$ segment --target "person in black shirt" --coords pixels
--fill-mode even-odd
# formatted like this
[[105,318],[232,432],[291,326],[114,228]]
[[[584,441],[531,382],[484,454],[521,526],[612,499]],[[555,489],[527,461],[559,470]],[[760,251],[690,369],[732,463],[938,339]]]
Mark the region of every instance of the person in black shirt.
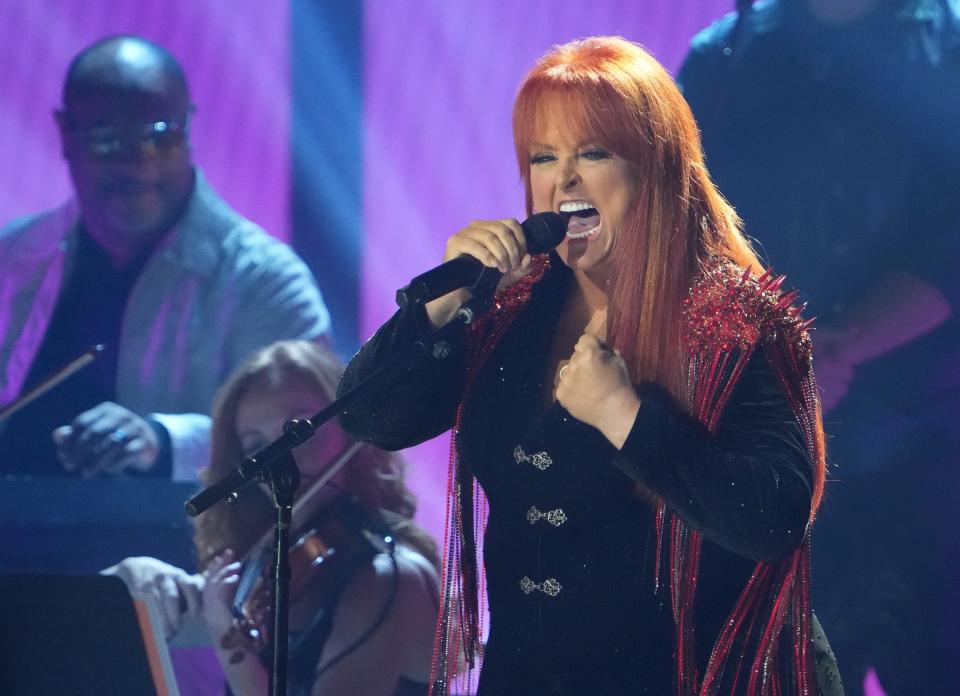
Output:
[[894,693],[954,693],[958,672],[960,559],[954,533],[959,523],[954,491],[960,483],[957,417],[960,406],[956,264],[960,256],[960,129],[960,19],[954,3],[937,0],[772,0],[721,19],[695,37],[678,78],[700,126],[711,173],[744,220],[747,231],[761,239],[765,260],[795,283],[817,322],[813,338],[835,484],[822,509],[814,552],[817,604],[852,688],[859,688],[868,667],[875,666],[884,686]]

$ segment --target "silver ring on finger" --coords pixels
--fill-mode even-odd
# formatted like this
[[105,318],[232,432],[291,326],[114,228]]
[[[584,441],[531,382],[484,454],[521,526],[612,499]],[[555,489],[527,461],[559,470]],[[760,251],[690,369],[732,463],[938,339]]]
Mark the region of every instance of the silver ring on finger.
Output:
[[108,437],[110,441],[116,444],[123,444],[126,442],[127,436],[126,432],[122,429],[118,428]]

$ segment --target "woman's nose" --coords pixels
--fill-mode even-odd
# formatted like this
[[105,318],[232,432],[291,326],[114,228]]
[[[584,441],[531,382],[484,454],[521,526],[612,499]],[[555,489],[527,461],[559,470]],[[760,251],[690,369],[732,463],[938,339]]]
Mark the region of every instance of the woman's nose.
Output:
[[568,191],[575,187],[580,180],[576,164],[572,161],[568,161],[561,168],[558,174],[557,185],[558,190]]

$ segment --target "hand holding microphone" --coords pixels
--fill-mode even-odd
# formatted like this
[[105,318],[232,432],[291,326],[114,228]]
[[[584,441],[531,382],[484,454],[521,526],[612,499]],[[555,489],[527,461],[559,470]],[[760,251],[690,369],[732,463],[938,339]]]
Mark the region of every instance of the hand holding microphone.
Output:
[[397,293],[397,302],[402,307],[412,304],[428,302],[459,288],[473,286],[486,267],[509,276],[497,285],[498,290],[508,286],[524,275],[516,273],[526,254],[541,254],[557,246],[566,234],[566,222],[560,214],[547,212],[533,215],[522,223],[512,219],[475,221],[448,239],[444,263],[416,277]]
[[510,286],[529,272],[532,254],[544,253],[559,244],[565,236],[566,224],[560,214],[549,212],[533,215],[521,224],[515,219],[475,221],[449,238],[443,264],[414,278],[409,285],[398,291],[397,302],[402,307],[417,303],[426,303],[427,312],[436,327],[444,323],[456,313],[458,307],[470,297],[466,288],[472,287],[487,268],[503,274],[497,284],[497,290]]

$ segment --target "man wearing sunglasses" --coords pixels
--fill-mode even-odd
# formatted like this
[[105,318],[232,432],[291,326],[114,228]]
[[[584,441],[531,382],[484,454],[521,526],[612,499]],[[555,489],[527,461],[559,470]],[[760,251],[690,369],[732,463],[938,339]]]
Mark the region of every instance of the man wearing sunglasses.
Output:
[[108,344],[101,357],[0,424],[0,473],[55,475],[62,473],[156,475],[191,481],[207,456],[210,411],[215,391],[230,371],[252,351],[283,338],[316,338],[328,333],[329,317],[314,280],[303,262],[288,248],[236,213],[215,193],[192,162],[189,135],[192,106],[183,70],[166,50],[138,37],[122,36],[101,40],[80,53],[69,66],[61,109],[54,112],[75,193],[74,199],[57,209],[12,222],[0,234],[0,407],[27,392],[94,344]]

